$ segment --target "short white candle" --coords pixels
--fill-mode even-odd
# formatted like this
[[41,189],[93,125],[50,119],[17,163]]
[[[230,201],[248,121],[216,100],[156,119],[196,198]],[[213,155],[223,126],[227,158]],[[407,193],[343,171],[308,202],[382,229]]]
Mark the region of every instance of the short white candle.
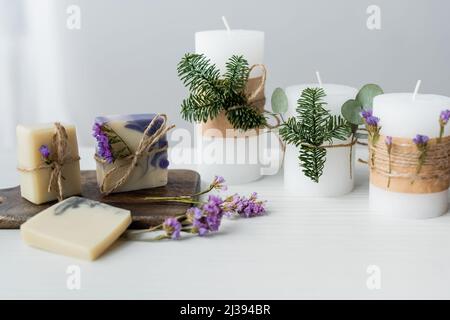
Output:
[[[294,193],[303,196],[340,196],[348,193],[352,191],[354,186],[353,171],[355,158],[354,151],[355,147],[331,148],[327,149],[326,161],[322,175],[317,183],[305,176],[299,164],[299,149],[292,145],[287,145],[284,164],[284,181],[285,189],[290,193]],[[326,108],[330,111],[332,115],[340,115],[342,106],[348,99],[354,99],[357,93],[357,89],[352,87],[342,85],[330,84],[321,84],[326,94],[324,100],[327,104]],[[297,101],[300,97],[303,90],[307,88],[319,87],[319,84],[306,84],[291,86],[285,89],[288,99],[289,106],[288,117],[296,116]],[[334,140],[333,144],[346,143],[351,142],[351,137],[347,141]],[[351,148],[353,152],[351,165],[350,162],[350,152]],[[350,175],[350,165],[352,170]]]
[[[380,119],[379,125],[381,126],[380,135],[413,139],[417,134],[426,135],[430,138],[436,138],[439,134],[439,117],[442,110],[450,109],[450,98],[445,96],[425,94],[417,94],[413,99],[414,93],[392,93],[390,94],[385,94],[375,97],[373,104],[373,114]],[[370,206],[373,211],[384,213],[395,217],[418,218],[427,218],[436,217],[448,211],[448,190],[440,192],[423,194],[413,194],[389,191],[370,184]],[[450,131],[450,126],[446,126],[444,136],[449,135]]]
[[[240,184],[250,182],[261,178],[262,174],[262,166],[259,160],[259,135],[247,137],[237,138],[233,137],[225,138],[217,138],[205,137],[201,135],[197,124],[196,133],[196,137],[198,152],[200,156],[198,169],[203,181],[209,181],[217,174],[224,176],[228,184]],[[230,28],[224,19],[226,29],[220,30],[201,31],[195,34],[195,52],[198,54],[203,54],[209,59],[211,63],[216,65],[222,76],[226,71],[226,62],[234,55],[242,55],[248,62],[249,66],[263,63],[264,49],[264,32],[258,31],[229,29]],[[227,155],[227,150],[236,150],[236,154],[243,155],[256,155],[252,157],[245,156],[246,161],[230,160],[231,156]],[[252,71],[251,77],[256,77],[261,76],[261,70],[258,68]],[[256,158],[256,162],[250,161],[249,158]],[[217,152],[217,150],[223,150],[223,152]]]

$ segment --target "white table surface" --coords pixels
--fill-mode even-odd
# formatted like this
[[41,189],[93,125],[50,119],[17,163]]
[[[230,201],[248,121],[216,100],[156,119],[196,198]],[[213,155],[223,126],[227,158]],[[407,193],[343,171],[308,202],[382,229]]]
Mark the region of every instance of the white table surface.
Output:
[[[450,215],[425,221],[399,220],[368,213],[368,186],[367,169],[358,164],[355,192],[340,198],[301,198],[286,195],[283,189],[282,174],[266,177],[255,183],[230,187],[230,192],[247,193],[257,191],[268,203],[268,215],[262,218],[230,220],[224,221],[221,231],[215,235],[203,238],[193,237],[179,241],[148,242],[120,241],[96,262],[86,262],[34,249],[22,243],[18,230],[0,230],[0,298],[30,298],[99,299],[112,298],[135,299],[242,299],[367,298],[374,299],[389,298],[450,298]],[[14,153],[1,151],[0,160],[0,188],[16,185],[18,181]],[[81,289],[69,290],[66,284],[68,277],[65,270],[72,265],[79,266],[81,271]],[[369,290],[366,283],[369,276],[367,269],[372,264],[381,269],[381,289]],[[82,169],[92,169],[94,164],[87,150],[82,161]]]

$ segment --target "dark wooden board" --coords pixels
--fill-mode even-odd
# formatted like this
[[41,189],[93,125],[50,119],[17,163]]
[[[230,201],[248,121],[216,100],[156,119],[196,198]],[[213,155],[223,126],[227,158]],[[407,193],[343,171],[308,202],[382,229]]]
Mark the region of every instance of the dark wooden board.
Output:
[[[82,183],[82,196],[90,199],[100,201],[121,208],[131,210],[133,221],[130,228],[135,229],[145,228],[160,224],[165,218],[182,214],[189,208],[190,204],[170,202],[149,202],[141,199],[146,196],[174,196],[194,194],[200,190],[200,176],[197,172],[189,170],[169,170],[168,177],[168,182],[167,186],[129,192],[112,194],[107,196],[102,196],[97,185],[95,171],[81,171]],[[20,194],[20,186],[17,187],[0,190],[0,229],[18,229],[22,223],[31,217],[54,204],[56,202],[52,202],[40,205],[36,205],[22,198]]]

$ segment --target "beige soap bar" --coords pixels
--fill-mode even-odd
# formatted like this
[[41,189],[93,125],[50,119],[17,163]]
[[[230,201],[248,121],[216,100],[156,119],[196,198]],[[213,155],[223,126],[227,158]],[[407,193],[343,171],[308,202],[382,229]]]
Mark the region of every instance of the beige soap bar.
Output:
[[[57,192],[48,192],[48,187],[52,169],[49,167],[45,167],[46,164],[39,150],[43,146],[48,146],[50,153],[50,158],[54,157],[56,151],[52,144],[52,140],[55,133],[56,129],[54,124],[37,124],[33,125],[18,125],[16,130],[17,134],[18,164],[20,174],[21,196],[35,204],[40,204],[57,199]],[[63,194],[65,198],[73,195],[77,195],[81,193],[81,182],[79,161],[68,161],[62,168],[62,178]],[[79,156],[75,126],[71,125],[67,125],[63,124],[68,136],[67,143],[68,156],[71,160]]]
[[54,205],[38,214],[21,225],[21,231],[22,239],[28,244],[35,247],[60,254],[88,260],[94,260],[99,256],[125,231],[132,221],[130,211],[107,205],[103,203],[79,197],[72,197]]

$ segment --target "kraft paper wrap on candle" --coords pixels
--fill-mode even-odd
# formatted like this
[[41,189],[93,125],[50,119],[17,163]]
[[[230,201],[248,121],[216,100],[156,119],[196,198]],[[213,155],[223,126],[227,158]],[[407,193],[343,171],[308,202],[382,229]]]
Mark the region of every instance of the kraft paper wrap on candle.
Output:
[[56,150],[52,154],[51,159],[51,163],[42,165],[34,168],[27,168],[19,167],[17,171],[26,172],[31,172],[46,169],[50,169],[51,171],[48,187],[48,192],[55,192],[57,196],[58,201],[62,201],[64,197],[63,183],[62,182],[64,178],[62,172],[64,165],[81,160],[79,156],[72,156],[68,144],[68,136],[64,126],[57,122],[54,123],[55,129],[55,133],[52,138],[52,150]]
[[[140,158],[148,154],[151,147],[158,143],[159,139],[163,136],[170,130],[176,126],[173,125],[167,126],[167,116],[164,114],[160,114],[155,116],[150,122],[143,133],[141,139],[135,152],[128,156],[117,160],[114,162],[114,166],[108,171],[106,173],[101,182],[100,187],[101,193],[107,195],[113,192],[126,182],[135,168]],[[153,126],[156,125],[159,119],[161,119],[162,123],[154,133],[149,135],[149,133]],[[105,163],[107,162],[96,154],[95,156],[95,160],[100,163]],[[167,146],[157,149],[156,151],[166,150]]]
[[[208,119],[208,121],[200,123],[200,129],[202,136],[207,137],[245,137],[254,136],[259,134],[259,128],[252,130],[245,131],[239,130],[235,130],[232,125],[228,120],[226,116],[225,111],[221,111],[218,116],[213,119]],[[262,76],[259,77],[249,78],[246,87],[245,93],[248,98],[249,104],[259,112],[263,114],[265,103],[265,95],[264,90],[267,72],[265,66],[261,64],[257,64],[250,67],[250,72],[259,66],[262,70]]]
[[[427,144],[427,152],[425,160],[418,175],[417,172],[420,152],[412,140],[407,138],[393,138],[389,161],[389,155],[384,136],[381,136],[375,146],[369,145],[369,159],[374,155],[374,161],[373,166],[369,160],[370,167],[370,181],[373,185],[386,190],[405,193],[422,194],[441,192],[449,188],[450,180],[450,136],[443,137],[439,143],[437,139],[430,139]],[[390,174],[389,171],[389,163],[390,161]]]

